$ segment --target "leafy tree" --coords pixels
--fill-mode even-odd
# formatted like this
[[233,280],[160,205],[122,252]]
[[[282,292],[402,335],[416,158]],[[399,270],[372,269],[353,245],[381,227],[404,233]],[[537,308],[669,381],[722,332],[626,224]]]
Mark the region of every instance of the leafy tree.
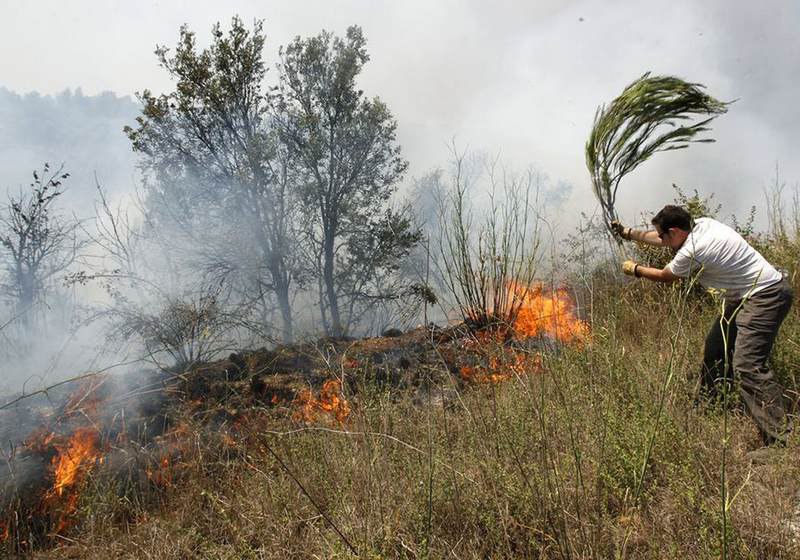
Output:
[[369,58],[361,28],[354,26],[348,29],[344,39],[325,31],[308,39],[297,38],[281,51],[275,112],[282,139],[294,157],[299,181],[301,201],[309,213],[305,237],[308,256],[317,276],[322,318],[327,332],[334,336],[344,335],[371,304],[393,296],[395,286],[387,281],[400,260],[420,238],[404,211],[391,211],[389,202],[407,168],[396,140],[397,124],[388,107],[378,98],[367,99],[356,84],[356,79]]
[[[263,86],[266,70],[261,56],[265,39],[260,20],[249,30],[236,16],[226,36],[217,24],[213,29],[211,46],[206,49],[198,50],[194,33],[183,27],[174,54],[164,47],[157,48],[156,54],[161,64],[176,82],[175,92],[156,96],[146,89],[139,97],[144,107],[136,128],[125,127],[134,149],[142,155],[144,167],[154,180],[149,189],[149,208],[163,223],[176,226],[186,233],[208,270],[223,275],[237,275],[247,287],[247,296],[267,307],[269,298],[274,295],[281,315],[283,338],[288,341],[293,337],[291,294],[296,277],[292,249],[290,181],[291,169],[287,151],[281,148],[269,122],[270,98]],[[237,242],[250,244],[243,261],[232,248]]]
[[46,303],[46,297],[53,288],[58,276],[66,271],[76,260],[82,244],[77,235],[78,225],[76,221],[65,218],[56,211],[55,200],[64,192],[63,183],[70,175],[63,171],[63,166],[53,170],[46,162],[42,170],[33,172],[33,179],[28,192],[20,191],[19,195],[10,197],[5,213],[0,218],[0,244],[4,250],[0,255],[6,274],[0,280],[0,293],[11,301],[23,327],[29,331],[33,326],[34,306]]

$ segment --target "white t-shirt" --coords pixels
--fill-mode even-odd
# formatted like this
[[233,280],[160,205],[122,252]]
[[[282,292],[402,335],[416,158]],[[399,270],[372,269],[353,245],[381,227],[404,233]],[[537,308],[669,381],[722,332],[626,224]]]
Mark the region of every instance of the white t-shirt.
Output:
[[704,287],[725,290],[728,297],[737,299],[747,295],[751,295],[781,280],[782,274],[776,269],[738,233],[730,227],[711,218],[699,218],[682,246],[677,252],[673,259],[666,267],[676,276],[687,277],[703,268],[698,280]]

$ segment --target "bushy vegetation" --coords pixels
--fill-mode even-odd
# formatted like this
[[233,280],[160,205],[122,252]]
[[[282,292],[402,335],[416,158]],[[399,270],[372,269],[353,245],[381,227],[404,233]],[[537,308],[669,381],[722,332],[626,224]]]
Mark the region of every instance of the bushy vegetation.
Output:
[[[204,438],[201,424],[181,456],[181,472],[153,498],[137,502],[96,479],[84,493],[74,542],[38,557],[123,558],[348,558],[441,558],[795,558],[800,552],[800,531],[798,446],[795,440],[755,463],[747,454],[761,445],[753,423],[739,410],[697,404],[699,362],[706,327],[714,320],[716,303],[692,296],[688,284],[667,287],[636,281],[624,283],[598,269],[591,278],[591,339],[544,354],[542,370],[525,372],[503,383],[464,387],[442,362],[419,370],[420,385],[402,390],[378,384],[380,365],[363,364],[352,372],[352,413],[345,423],[299,423],[288,416],[255,410],[242,438],[225,445],[216,433]],[[789,388],[796,391],[800,311],[795,307],[783,326],[774,357],[775,369]],[[797,236],[757,236],[760,248],[798,284]],[[513,351],[503,342],[487,342],[499,352]]]
[[[389,204],[407,167],[396,141],[396,122],[383,101],[366,98],[354,81],[368,59],[361,30],[352,26],[343,39],[326,32],[292,42],[280,55],[278,86],[264,90],[263,36],[260,22],[250,31],[236,18],[228,35],[215,26],[211,48],[200,49],[186,27],[174,53],[159,48],[158,58],[178,86],[160,97],[143,91],[144,111],[128,135],[149,172],[143,224],[133,224],[103,201],[93,242],[106,250],[106,268],[72,273],[72,284],[104,280],[120,337],[138,338],[151,356],[168,356],[164,377],[115,398],[130,401],[156,393],[162,400],[137,439],[121,427],[113,439],[96,427],[96,451],[74,501],[58,501],[61,511],[22,510],[5,494],[0,522],[0,552],[44,558],[664,558],[797,558],[800,554],[800,470],[797,440],[753,457],[761,442],[754,425],[734,401],[710,404],[698,398],[701,354],[707,328],[716,318],[719,302],[689,282],[666,286],[621,277],[616,260],[598,258],[603,228],[583,227],[566,242],[565,270],[546,284],[570,286],[590,333],[562,343],[514,339],[511,328],[522,298],[511,286],[543,280],[535,175],[488,174],[493,190],[485,217],[471,214],[459,159],[438,252],[438,298],[429,272],[403,275],[423,234],[406,213]],[[448,339],[428,324],[414,331],[428,359],[402,365],[351,359],[346,336],[383,302],[401,307],[414,297],[428,306],[449,301],[463,321]],[[735,225],[769,260],[786,271],[796,291],[800,291],[800,204],[786,213],[777,177],[767,233],[754,233],[752,219]],[[775,371],[796,402],[800,389],[800,309],[796,305],[784,323],[773,357]],[[153,251],[129,252],[153,228],[167,223],[166,236],[150,239],[178,249],[153,266],[194,287],[193,297],[172,296],[137,258]],[[308,291],[328,339],[295,346],[294,296]],[[237,328],[264,342],[254,323],[265,329],[278,321],[284,346],[242,352]],[[499,375],[466,376],[452,358],[478,346],[490,368],[508,368]],[[694,217],[718,213],[710,198],[677,195]],[[628,161],[609,184],[607,164],[596,166],[612,204],[620,173],[636,167]],[[663,266],[667,253],[639,246],[637,259]],[[12,446],[4,488],[21,489]],[[303,387],[267,389],[281,375],[292,377]],[[187,283],[176,271],[185,257],[198,277]],[[141,292],[164,304],[155,312],[137,304]],[[39,471],[48,473],[56,457],[40,454]],[[310,372],[305,361],[311,353],[326,367]],[[287,366],[273,375],[270,368],[284,356]],[[132,421],[112,411],[114,426]],[[428,230],[425,259],[431,261],[431,236]],[[323,412],[347,399],[336,415]],[[207,363],[233,350],[226,362]]]

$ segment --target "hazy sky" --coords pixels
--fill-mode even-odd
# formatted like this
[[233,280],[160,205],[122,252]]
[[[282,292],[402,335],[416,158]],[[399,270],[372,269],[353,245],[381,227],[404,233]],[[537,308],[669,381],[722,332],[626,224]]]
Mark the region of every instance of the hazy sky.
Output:
[[735,1],[674,0],[670,2],[616,1],[410,1],[197,1],[0,1],[0,85],[21,93],[35,90],[46,94],[80,86],[87,95],[109,90],[124,95],[147,88],[160,93],[171,86],[152,53],[156,44],[175,45],[180,24],[187,23],[205,45],[213,22],[227,24],[234,13],[247,21],[264,18],[267,37],[265,57],[273,66],[279,47],[296,35],[309,36],[324,28],[342,34],[351,23],[363,26],[371,58],[360,83],[367,94],[382,96],[399,120],[399,137],[414,177],[446,162],[451,138],[463,147],[497,152],[520,169],[531,164],[554,180],[572,184],[572,194],[566,209],[571,217],[594,207],[582,150],[597,106],[614,98],[627,84],[648,70],[706,84],[710,94],[725,100],[739,99],[713,126],[717,144],[695,146],[682,152],[659,154],[621,185],[620,214],[629,220],[672,199],[671,183],[716,193],[726,212],[745,213],[747,208],[764,200],[761,191],[774,174],[776,162],[790,186],[800,181],[800,162],[796,156],[800,133],[800,3],[795,0]]

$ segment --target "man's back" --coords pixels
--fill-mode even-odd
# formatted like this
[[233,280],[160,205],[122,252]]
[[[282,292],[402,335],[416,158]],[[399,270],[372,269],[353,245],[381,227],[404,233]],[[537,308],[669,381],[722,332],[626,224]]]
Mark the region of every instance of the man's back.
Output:
[[698,280],[704,287],[725,290],[730,298],[740,298],[747,294],[751,295],[781,280],[781,273],[777,270],[737,232],[728,226],[711,218],[698,218],[691,232],[673,259],[667,266],[674,275],[685,277],[703,268]]

